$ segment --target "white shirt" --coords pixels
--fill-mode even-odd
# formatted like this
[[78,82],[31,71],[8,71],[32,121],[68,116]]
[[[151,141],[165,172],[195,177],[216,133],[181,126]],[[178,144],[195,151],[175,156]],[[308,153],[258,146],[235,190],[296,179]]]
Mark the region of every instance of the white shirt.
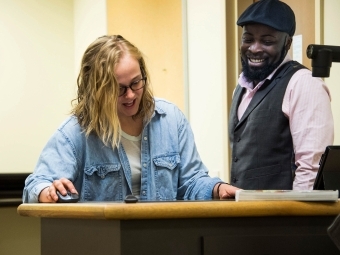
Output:
[[129,135],[121,130],[121,142],[128,158],[131,171],[132,187],[132,194],[136,196],[140,196],[141,176],[141,135],[137,136],[133,136]]

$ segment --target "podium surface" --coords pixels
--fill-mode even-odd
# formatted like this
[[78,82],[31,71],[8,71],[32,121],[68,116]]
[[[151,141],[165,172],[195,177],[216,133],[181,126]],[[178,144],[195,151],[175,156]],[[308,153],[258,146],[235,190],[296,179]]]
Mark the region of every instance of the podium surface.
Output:
[[140,202],[128,204],[121,202],[102,202],[66,204],[21,204],[17,211],[22,216],[41,217],[41,255],[68,254],[165,254],[227,254],[340,254],[338,250],[327,234],[327,229],[340,212],[340,202],[261,201],[247,202],[224,201],[180,201],[176,202]]

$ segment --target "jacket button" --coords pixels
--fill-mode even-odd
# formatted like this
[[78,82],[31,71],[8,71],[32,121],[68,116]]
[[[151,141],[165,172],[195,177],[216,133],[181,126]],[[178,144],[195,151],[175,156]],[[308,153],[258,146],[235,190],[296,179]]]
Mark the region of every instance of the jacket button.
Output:
[[238,158],[236,157],[234,157],[234,162],[237,162],[238,160]]
[[234,176],[233,181],[235,184],[237,181],[237,180]]

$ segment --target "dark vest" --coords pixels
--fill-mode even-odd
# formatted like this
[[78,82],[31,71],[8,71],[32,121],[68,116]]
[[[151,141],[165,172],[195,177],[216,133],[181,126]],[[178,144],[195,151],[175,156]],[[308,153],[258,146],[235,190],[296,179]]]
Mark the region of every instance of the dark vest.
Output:
[[288,118],[283,115],[282,108],[283,98],[289,81],[294,73],[298,70],[305,67],[294,61],[290,61],[279,68],[271,80],[267,80],[255,94],[239,122],[238,120],[237,110],[242,98],[245,89],[238,85],[235,90],[229,118],[229,137],[232,150],[231,177],[231,184],[242,189],[292,189],[295,167],[293,145]]

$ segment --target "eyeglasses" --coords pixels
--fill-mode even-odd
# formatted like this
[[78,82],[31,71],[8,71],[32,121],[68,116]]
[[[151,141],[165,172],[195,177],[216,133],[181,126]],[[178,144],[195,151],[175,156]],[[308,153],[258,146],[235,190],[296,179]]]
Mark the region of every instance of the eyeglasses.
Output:
[[125,94],[126,94],[128,88],[129,88],[133,91],[136,91],[141,89],[145,86],[147,78],[145,77],[142,78],[133,82],[128,86],[120,86],[119,89],[119,97],[124,95]]

